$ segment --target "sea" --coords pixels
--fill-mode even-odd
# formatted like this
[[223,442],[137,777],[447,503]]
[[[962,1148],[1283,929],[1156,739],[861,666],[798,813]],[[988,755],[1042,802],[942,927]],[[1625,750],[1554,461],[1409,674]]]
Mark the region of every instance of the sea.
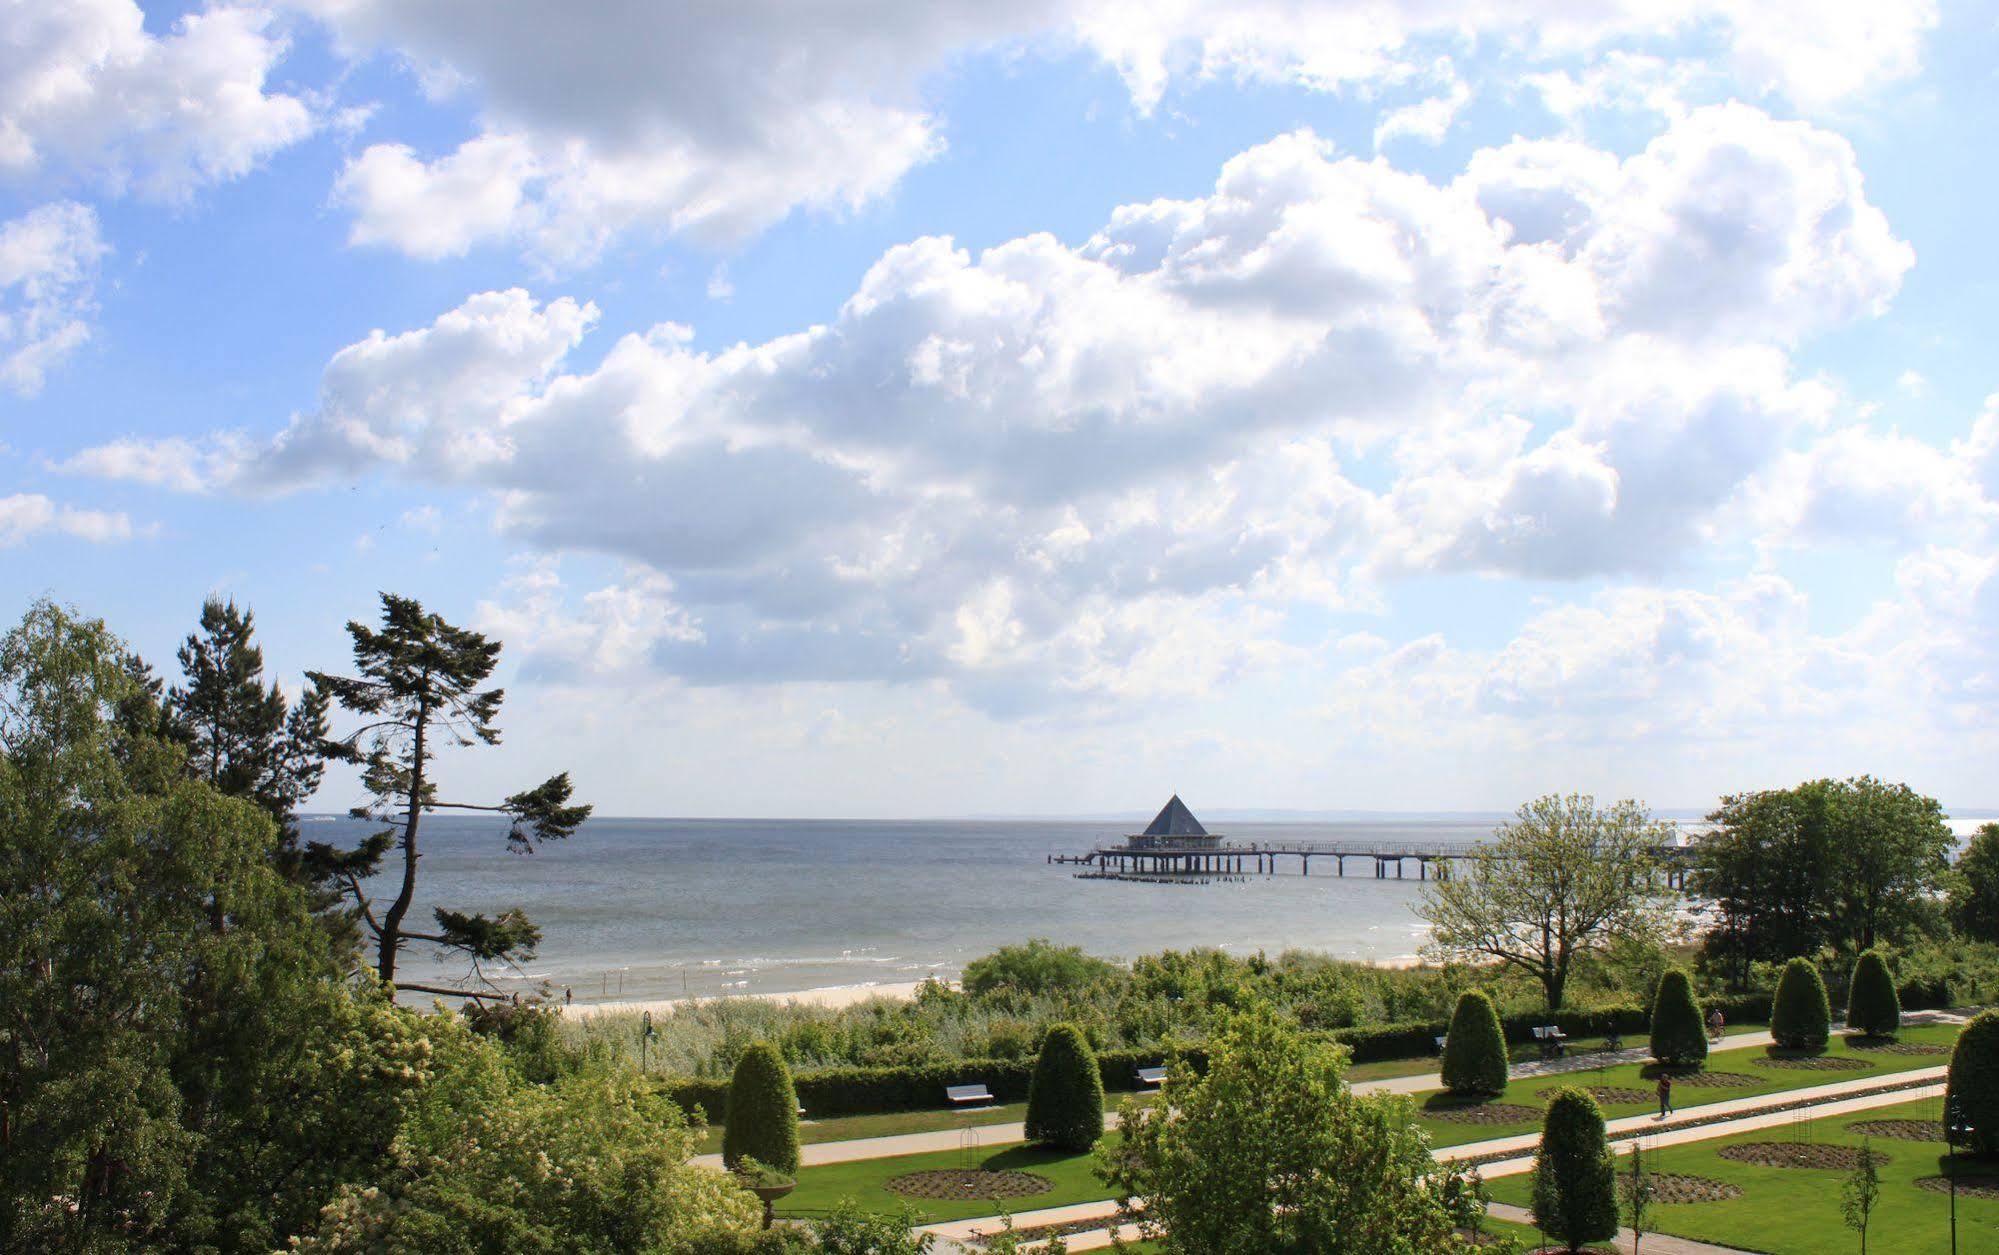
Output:
[[[1413,860],[1404,879],[1376,879],[1372,859],[1348,860],[1344,879],[1323,859],[1304,877],[1291,859],[1283,873],[1236,882],[1168,884],[1082,879],[1047,856],[1080,853],[1143,826],[1129,821],[914,821],[593,818],[572,837],[525,854],[509,853],[501,821],[433,813],[422,824],[419,885],[411,927],[428,928],[433,906],[489,913],[522,908],[543,930],[537,957],[517,972],[486,971],[506,989],[541,986],[581,1003],[776,993],[956,977],[967,962],[1000,946],[1042,936],[1117,960],[1173,948],[1216,947],[1240,955],[1305,949],[1356,960],[1407,961],[1425,941],[1424,926],[1414,911],[1421,888]],[[1493,820],[1455,819],[1209,824],[1232,840],[1469,844],[1489,836]],[[415,943],[399,963],[402,979],[429,983],[466,977],[466,962]],[[305,838],[350,844],[375,826],[346,818],[308,817]],[[394,896],[401,861],[394,851],[368,889],[383,903]]]

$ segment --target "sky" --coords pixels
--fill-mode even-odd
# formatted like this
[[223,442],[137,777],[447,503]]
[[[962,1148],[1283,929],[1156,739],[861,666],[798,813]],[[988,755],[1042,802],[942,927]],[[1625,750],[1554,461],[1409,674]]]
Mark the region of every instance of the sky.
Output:
[[[1904,781],[1959,808],[1999,806],[1999,366],[1994,366],[1999,9],[1966,0],[1236,0],[913,0],[541,3],[521,0],[323,0],[176,7],[119,0],[0,0],[0,566],[15,614],[43,594],[103,617],[165,673],[208,594],[247,604],[278,679],[347,663],[345,624],[391,590],[503,640],[504,744],[445,758],[446,796],[488,802],[562,769],[608,815],[881,816],[1148,811],[1173,790],[1208,808],[1494,810],[1555,790],[1697,809],[1726,793],[1862,772]],[[361,801],[352,775],[330,774],[316,807]]]

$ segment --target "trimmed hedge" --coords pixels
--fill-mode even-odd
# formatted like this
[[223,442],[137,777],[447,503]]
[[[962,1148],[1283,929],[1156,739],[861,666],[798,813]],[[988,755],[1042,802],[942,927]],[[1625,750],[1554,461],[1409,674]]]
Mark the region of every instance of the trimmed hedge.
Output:
[[1499,1016],[1490,998],[1483,991],[1469,990],[1460,995],[1450,1024],[1440,1072],[1444,1088],[1451,1093],[1497,1095],[1506,1089],[1510,1060]]
[[1861,954],[1855,963],[1850,980],[1846,1020],[1849,1028],[1875,1036],[1891,1036],[1900,1029],[1901,1006],[1894,980],[1884,959],[1877,950],[1869,949]]
[[1073,1025],[1059,1024],[1052,1027],[1044,1039],[1031,1079],[1025,1123],[1026,1139],[1033,1144],[1077,1152],[1088,1150],[1101,1138],[1104,1128],[1104,1088],[1097,1060],[1086,1038]]
[[1999,1011],[1987,1010],[1973,1017],[1958,1036],[1949,1066],[1944,1109],[1946,1115],[1963,1120],[1970,1128],[1969,1142],[1959,1142],[1981,1156],[1999,1154]]
[[797,1098],[790,1074],[776,1048],[766,1042],[756,1042],[740,1057],[728,1092],[722,1153],[725,1165],[733,1170],[745,1158],[787,1175],[797,1174],[800,1158]]
[[[812,1119],[940,1108],[946,1085],[983,1082],[1002,1104],[1026,1100],[1034,1066],[1031,1059],[968,1058],[886,1067],[838,1067],[795,1074],[796,1095]],[[1435,1054],[1435,1037],[1447,1035],[1449,1024],[1441,1021],[1412,1021],[1308,1033],[1309,1038],[1346,1045],[1353,1063],[1421,1058]],[[1531,1044],[1533,1027],[1553,1022],[1571,1037],[1644,1034],[1650,1020],[1646,1007],[1626,1006],[1502,1017],[1502,1028],[1509,1044]],[[720,1077],[674,1077],[660,1081],[661,1092],[691,1114],[699,1111],[704,1121],[725,1110],[730,1080]],[[1100,1076],[1106,1092],[1128,1092],[1138,1089],[1136,1070],[1165,1063],[1165,1047],[1097,1051]],[[1719,1007],[1731,1025],[1764,1023],[1772,1005],[1766,994],[1709,1000],[1708,1008]],[[1205,1068],[1205,1056],[1197,1045],[1181,1048],[1197,1069]]]
[[1780,1048],[1807,1049],[1822,1047],[1830,1037],[1830,1006],[1823,981],[1815,966],[1804,957],[1794,957],[1785,965],[1772,1002],[1770,1028],[1773,1040]]
[[1614,1237],[1620,1225],[1614,1166],[1607,1142],[1604,1118],[1594,1098],[1577,1088],[1563,1088],[1550,1100],[1536,1157],[1531,1199],[1533,1217],[1538,1228],[1572,1249]]
[[1683,969],[1672,967],[1663,972],[1657,987],[1651,1019],[1650,1047],[1653,1057],[1662,1063],[1683,1067],[1704,1065],[1708,1052],[1708,1041],[1700,1007],[1694,996],[1690,979]]

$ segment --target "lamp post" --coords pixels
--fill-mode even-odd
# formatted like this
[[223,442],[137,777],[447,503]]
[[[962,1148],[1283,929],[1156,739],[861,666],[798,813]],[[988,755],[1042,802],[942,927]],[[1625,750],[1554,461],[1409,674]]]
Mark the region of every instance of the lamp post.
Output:
[[1973,1130],[1964,1112],[1961,1095],[1954,1095],[1946,1100],[1944,1111],[1944,1132],[1949,1161],[1946,1172],[1950,1202],[1950,1238],[1952,1255],[1957,1253],[1957,1231],[1955,1207],[1956,1189],[1956,1162],[1957,1148],[1960,1142],[1968,1141]]
[[647,1065],[649,1050],[649,1043],[656,1035],[650,1011],[643,1012],[641,1036],[642,1060],[641,1068],[642,1074],[648,1070]]

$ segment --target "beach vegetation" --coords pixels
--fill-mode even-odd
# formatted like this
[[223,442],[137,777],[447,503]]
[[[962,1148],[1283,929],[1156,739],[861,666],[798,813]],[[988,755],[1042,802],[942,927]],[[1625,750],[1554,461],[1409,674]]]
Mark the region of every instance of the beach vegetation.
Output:
[[1044,938],[1036,938],[1020,945],[1004,946],[967,964],[960,983],[965,993],[977,997],[1004,995],[1033,997],[1055,994],[1074,994],[1092,989],[1115,978],[1119,969],[1105,960],[1088,955],[1076,946],[1060,946]]
[[1846,1021],[1849,1030],[1875,1036],[1893,1036],[1900,1028],[1901,1008],[1896,985],[1885,958],[1876,948],[1863,952],[1856,961],[1849,981]]
[[1441,1078],[1444,1088],[1451,1093],[1496,1095],[1504,1091],[1507,1083],[1510,1060],[1499,1015],[1490,997],[1481,990],[1468,990],[1459,996],[1447,1033],[1441,1065]]
[[736,1066],[726,1105],[723,1157],[725,1166],[733,1169],[748,1159],[785,1173],[796,1173],[799,1164],[798,1101],[789,1071],[777,1051],[767,1043],[757,1043],[743,1053]]
[[1978,1012],[1964,1027],[1953,1049],[1947,1076],[1944,1110],[1963,1122],[1968,1135],[1960,1144],[1977,1155],[1999,1155],[1999,1009]]
[[1030,1084],[1024,1131],[1029,1143],[1076,1151],[1087,1150],[1101,1138],[1104,1128],[1104,1089],[1097,1059],[1087,1040],[1073,1025],[1057,1024],[1049,1030],[1041,1046]]
[[1608,1146],[1603,1116],[1594,1098],[1579,1089],[1564,1088],[1549,1102],[1533,1171],[1531,1209],[1536,1226],[1571,1250],[1614,1237],[1620,1223],[1614,1164]]
[[1445,1200],[1465,1194],[1442,1184],[1458,1170],[1437,1164],[1402,1100],[1354,1096],[1346,1084],[1344,1051],[1313,1042],[1266,1006],[1221,1015],[1209,1040],[1205,1072],[1177,1056],[1168,1066],[1171,1107],[1127,1102],[1121,1113],[1122,1141],[1099,1151],[1100,1175],[1122,1201],[1145,1200],[1135,1218],[1146,1236],[1167,1252],[1209,1255],[1247,1251],[1361,1253],[1395,1250],[1443,1251],[1457,1247],[1456,1214]]
[[[433,763],[442,748],[497,744],[501,733],[495,722],[505,694],[499,688],[482,688],[496,667],[502,646],[479,633],[454,626],[413,599],[383,593],[379,630],[356,620],[347,623],[357,675],[307,672],[313,683],[359,721],[345,736],[323,742],[328,758],[359,766],[373,804],[355,813],[384,825],[351,850],[308,841],[306,864],[320,878],[343,888],[376,951],[376,974],[385,983],[395,981],[398,956],[412,942],[464,954],[476,979],[490,962],[513,967],[534,955],[541,933],[518,909],[493,915],[436,908],[432,932],[409,927],[406,919],[415,902],[423,815],[442,808],[500,814],[508,819],[508,847],[526,854],[541,842],[566,838],[589,816],[591,807],[571,802],[572,786],[565,772],[492,805],[445,800],[439,797]],[[367,884],[393,849],[401,857],[394,898],[380,904]],[[404,982],[404,987],[426,992],[458,993],[451,988],[433,989]]]
[[1698,1066],[1705,1062],[1708,1052],[1708,1040],[1700,1006],[1694,995],[1692,981],[1684,969],[1675,967],[1667,970],[1660,978],[1654,997],[1651,1019],[1650,1046],[1653,1057],[1662,1063],[1677,1067]]
[[1806,958],[1794,957],[1784,967],[1773,998],[1770,1019],[1770,1032],[1777,1047],[1788,1049],[1815,1049],[1823,1046],[1830,1037],[1830,1006],[1824,982],[1816,966]]
[[1999,943],[1999,822],[1988,822],[1980,825],[1959,857],[1947,882],[1947,912],[1951,927],[1964,938],[1986,943]]
[[1592,798],[1579,795],[1542,797],[1523,806],[1447,878],[1432,882],[1416,910],[1433,927],[1431,951],[1450,959],[1493,961],[1523,971],[1539,982],[1547,1010],[1561,1010],[1571,975],[1584,955],[1606,952],[1617,938],[1654,940],[1664,933],[1671,918],[1662,893],[1654,886],[1652,850],[1672,837],[1672,826],[1655,820],[1633,801],[1600,808]]

